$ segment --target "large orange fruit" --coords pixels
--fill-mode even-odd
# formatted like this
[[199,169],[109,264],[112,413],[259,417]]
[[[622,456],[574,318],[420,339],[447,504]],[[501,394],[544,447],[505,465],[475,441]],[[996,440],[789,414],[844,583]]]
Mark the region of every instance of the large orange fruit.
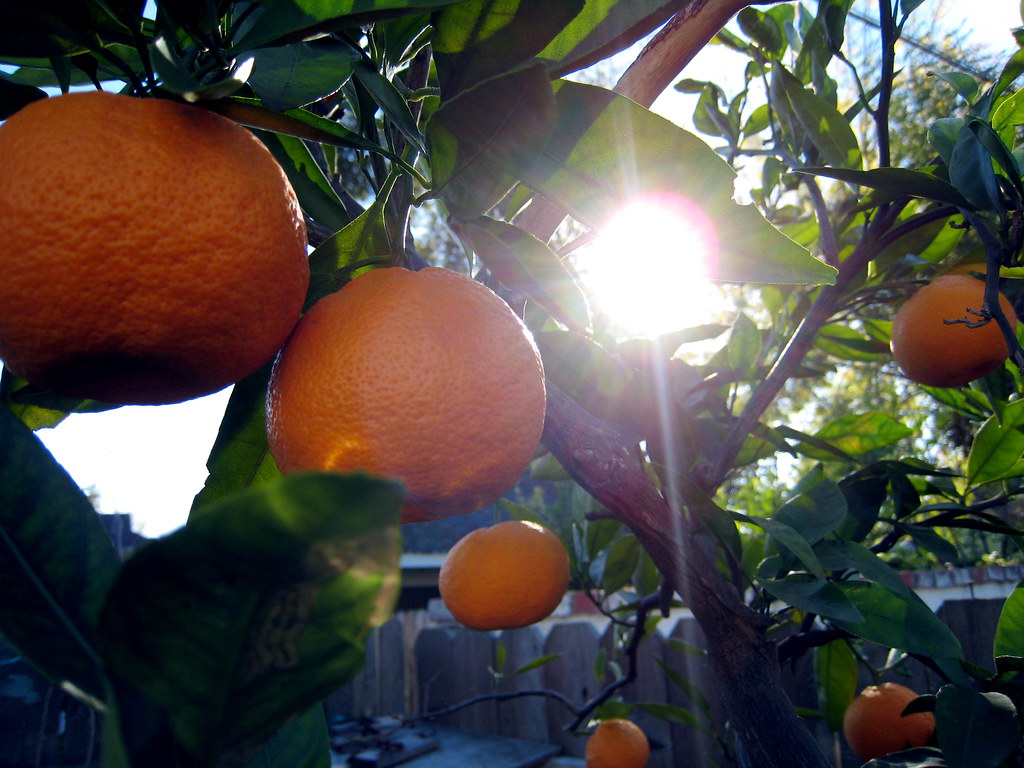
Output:
[[[891,334],[891,348],[895,361],[907,377],[921,384],[939,387],[957,387],[981,377],[1001,366],[1008,357],[1009,350],[997,323],[993,319],[980,327],[970,327],[963,323],[949,324],[943,321],[965,318],[974,321],[979,319],[967,311],[982,309],[985,283],[969,275],[945,275],[920,288],[895,314]],[[1008,299],[1000,293],[1000,304],[1011,323],[1016,324],[1016,315]]]
[[570,575],[569,557],[559,538],[547,528],[530,522],[509,521],[472,531],[457,542],[448,552],[439,573],[439,588],[442,599],[454,618],[465,626],[482,631],[519,628],[539,621],[550,615],[560,603],[567,589]]
[[320,300],[300,321],[275,364],[268,397],[268,436],[271,453],[282,471],[311,470],[362,471],[399,478],[406,487],[405,523],[473,512],[498,499],[521,475],[538,444],[545,414],[545,385],[540,355],[525,325],[503,300],[479,282],[447,269],[429,268],[418,272],[388,267],[361,274],[337,292]]
[[11,370],[34,383],[66,395],[117,403],[154,404],[180,401],[213,392],[251,373],[273,357],[298,319],[309,281],[304,221],[291,185],[267,149],[246,129],[206,110],[158,98],[136,98],[96,91],[57,96],[29,104],[0,126],[0,357]]
[[844,714],[843,725],[844,735],[850,747],[858,757],[865,761],[908,748],[925,746],[936,729],[934,715],[928,711],[902,716],[907,705],[919,695],[904,685],[888,682],[877,686],[867,686],[851,703]]
[[645,768],[650,756],[650,746],[645,734],[635,723],[627,719],[608,719],[600,722],[594,732],[588,738],[585,749],[585,758],[586,768]]

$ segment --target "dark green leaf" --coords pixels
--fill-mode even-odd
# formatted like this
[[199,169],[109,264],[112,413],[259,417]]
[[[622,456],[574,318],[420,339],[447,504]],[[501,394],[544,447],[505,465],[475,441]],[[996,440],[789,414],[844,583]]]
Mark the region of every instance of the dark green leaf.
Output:
[[223,416],[217,436],[206,464],[209,474],[202,489],[194,498],[190,514],[194,514],[198,508],[221,500],[238,491],[277,480],[281,474],[269,452],[266,433],[266,394],[272,363],[268,363],[261,369],[235,384]]
[[808,168],[799,169],[800,172],[833,178],[860,186],[961,206],[967,205],[967,201],[954,186],[939,177],[923,171],[898,168],[873,169],[865,171],[829,168]]
[[950,162],[950,181],[975,209],[1001,212],[1001,196],[993,167],[991,155],[969,125],[959,131]]
[[346,28],[357,28],[371,22],[406,15],[413,15],[450,5],[461,0],[374,0],[368,3],[363,0],[263,0],[251,23],[245,26],[242,36],[236,42],[230,54],[276,44],[294,42],[315,37],[320,33],[335,31]]
[[786,36],[779,21],[771,15],[752,7],[746,7],[741,10],[737,17],[737,21],[742,31],[760,48],[766,53],[777,58],[786,50],[788,44]]
[[799,532],[807,542],[814,544],[833,531],[843,520],[847,512],[846,501],[837,484],[829,480],[823,480],[796,496],[781,507],[775,514],[775,519],[790,526]]
[[599,581],[600,588],[607,594],[612,594],[620,590],[628,584],[636,565],[640,550],[640,546],[635,536],[628,534],[614,542],[608,552]]
[[0,633],[22,656],[56,684],[65,683],[98,700],[105,699],[105,686],[101,663],[95,649],[95,629],[102,602],[121,565],[109,537],[89,501],[31,431],[5,408],[0,407],[0,594]]
[[816,579],[825,579],[824,571],[815,554],[809,542],[796,530],[787,524],[771,518],[760,518],[746,515],[742,513],[734,512],[733,516],[741,522],[760,527],[776,539],[778,545],[784,547],[806,566]]
[[1011,656],[1024,657],[1024,583],[1019,583],[1007,598],[1001,611],[994,638],[993,649],[994,656]]
[[604,88],[564,81],[557,88],[558,121],[551,141],[523,181],[589,226],[602,228],[621,207],[649,196],[671,199],[692,216],[696,231],[706,231],[718,244],[717,260],[709,270],[713,279],[781,283],[817,283],[833,281],[835,271],[775,229],[754,206],[738,205],[733,201],[735,172],[699,138],[633,102]]
[[896,594],[910,598],[914,594],[906,585],[897,571],[863,545],[848,541],[824,540],[815,545],[815,553],[824,568],[829,571],[840,571],[855,570],[868,579]]
[[761,332],[753,321],[745,313],[740,312],[733,324],[728,342],[725,348],[727,364],[737,377],[744,378],[757,363],[761,352]]
[[540,3],[527,0],[469,0],[446,7],[434,16],[433,52],[443,99],[449,98],[488,79],[508,73],[540,53],[552,40],[584,7],[583,0],[550,0]]
[[320,167],[314,160],[306,144],[299,139],[287,135],[258,131],[257,134],[268,147],[286,173],[295,191],[301,206],[306,213],[321,224],[335,232],[339,230],[349,222],[344,206]]
[[424,139],[407,101],[401,94],[395,84],[367,62],[363,61],[357,64],[354,70],[354,75],[366,91],[387,117],[399,130],[417,151],[425,151]]
[[330,739],[323,705],[319,703],[302,715],[287,724],[277,733],[248,762],[245,768],[330,768],[331,762]]
[[433,192],[441,197],[450,211],[460,218],[471,219],[486,213],[510,191],[525,168],[531,164],[546,142],[555,120],[555,105],[550,83],[543,65],[535,65],[495,79],[462,93],[441,105],[428,122],[426,132],[433,173]]
[[958,136],[965,123],[964,118],[941,118],[935,121],[929,126],[928,133],[929,142],[936,150],[946,166],[950,166],[954,149],[956,145]]
[[829,354],[844,360],[864,362],[873,362],[888,358],[891,354],[887,343],[867,336],[849,327],[837,324],[827,324],[821,328],[815,342],[816,347]]
[[1010,698],[998,692],[980,693],[966,687],[947,685],[938,690],[935,707],[936,729],[940,748],[950,768],[997,768],[1014,749],[1021,733],[1016,710]]
[[263,48],[254,52],[254,67],[248,81],[262,101],[269,108],[280,111],[308,105],[338,91],[351,74],[355,63],[360,60],[360,53],[351,47],[334,40],[325,38],[281,47]]
[[712,717],[712,710],[710,702],[697,685],[683,674],[672,667],[662,659],[656,658],[658,665],[671,683],[686,695],[690,702],[699,709],[704,716],[710,721]]
[[963,653],[959,642],[946,625],[942,623],[923,601],[914,594],[897,594],[880,585],[870,582],[849,581],[836,584],[853,603],[865,619],[861,623],[833,618],[833,623],[850,633],[886,647],[894,648],[939,659],[963,659]]
[[652,702],[640,702],[635,705],[636,708],[665,721],[682,724],[702,732],[709,733],[708,728],[689,710],[679,706],[668,704]]
[[398,523],[402,494],[396,484],[363,475],[299,474],[231,496],[196,511],[183,528],[138,550],[125,564],[101,614],[100,647],[104,660],[120,680],[142,692],[161,709],[177,740],[194,759],[206,764],[227,763],[264,743],[288,719],[303,712],[351,678],[361,666],[367,630],[388,616],[397,591]]
[[510,224],[486,217],[481,217],[468,221],[452,221],[453,228],[470,242],[474,250],[488,269],[503,285],[530,298],[568,328],[581,333],[587,332],[590,326],[590,314],[587,300],[573,276],[554,252],[538,238]]
[[763,579],[758,583],[773,596],[796,608],[825,617],[837,622],[844,621],[850,624],[858,625],[864,620],[858,608],[834,582],[821,579],[788,578],[779,580]]
[[0,72],[0,121],[6,119],[31,102],[46,98],[45,92],[33,86],[18,82]]
[[818,648],[815,654],[815,675],[818,687],[819,708],[828,727],[834,732],[840,730],[846,709],[857,693],[858,677],[858,660],[845,639],[838,639]]

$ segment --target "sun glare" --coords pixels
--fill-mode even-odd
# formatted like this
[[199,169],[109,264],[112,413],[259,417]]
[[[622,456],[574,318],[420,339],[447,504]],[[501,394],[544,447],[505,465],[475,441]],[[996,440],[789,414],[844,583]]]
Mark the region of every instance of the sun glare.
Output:
[[707,278],[714,274],[718,250],[717,239],[703,213],[689,201],[674,195],[657,195],[636,200],[620,210],[603,230],[599,238],[576,253],[575,264],[592,295],[596,307],[624,335],[653,337],[667,332],[710,322],[721,303],[718,291]]

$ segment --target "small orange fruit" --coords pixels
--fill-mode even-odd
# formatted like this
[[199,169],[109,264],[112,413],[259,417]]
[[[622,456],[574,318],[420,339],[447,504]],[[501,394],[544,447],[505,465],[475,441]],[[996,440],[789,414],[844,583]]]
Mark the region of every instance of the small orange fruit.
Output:
[[0,352],[7,367],[29,381],[62,394],[121,404],[154,404],[176,402],[214,392],[258,369],[275,355],[299,317],[309,281],[305,224],[293,189],[269,151],[252,133],[226,118],[196,107],[156,98],[136,98],[93,90],[33,101],[0,126]]
[[413,522],[473,512],[495,501],[513,485],[525,469],[539,441],[544,422],[546,397],[543,367],[531,334],[510,307],[482,283],[447,269],[429,268],[418,272],[387,267],[361,274],[337,292],[324,297],[302,318],[276,362],[268,395],[267,418],[270,451],[283,473],[305,470],[364,471],[400,479],[408,492],[402,521]]
[[632,721],[625,719],[611,719],[600,722],[592,735],[588,738],[585,749],[585,760],[586,768],[645,768],[650,756],[649,742],[643,731]]
[[[974,321],[981,319],[968,313],[968,309],[979,311],[983,304],[984,282],[966,275],[945,275],[920,288],[895,314],[891,334],[891,348],[895,361],[907,377],[921,384],[939,387],[953,387],[960,386],[988,374],[1003,364],[1010,353],[998,325],[994,320],[973,329],[964,323],[947,324],[943,321],[964,318]],[[1016,314],[1008,299],[1000,293],[1000,305],[1012,325],[1016,323]]]
[[935,731],[935,719],[932,713],[924,712],[901,716],[907,705],[918,696],[914,691],[900,684],[887,682],[877,686],[867,686],[851,703],[844,714],[843,729],[845,738],[850,747],[858,757],[865,761],[908,748],[925,746]]
[[559,538],[547,528],[530,522],[509,521],[469,532],[449,550],[440,570],[439,583],[441,597],[455,619],[465,626],[482,631],[519,628],[539,621],[550,615],[559,604],[567,589],[570,575],[569,557]]

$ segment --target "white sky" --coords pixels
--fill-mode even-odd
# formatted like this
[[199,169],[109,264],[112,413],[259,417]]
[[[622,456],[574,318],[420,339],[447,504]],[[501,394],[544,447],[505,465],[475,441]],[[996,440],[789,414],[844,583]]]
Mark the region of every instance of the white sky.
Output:
[[[74,414],[55,429],[40,430],[37,434],[82,488],[94,487],[99,494],[102,512],[131,512],[134,528],[148,537],[165,534],[184,523],[193,498],[206,479],[205,463],[230,391],[225,392],[174,406],[125,407],[101,414]],[[964,26],[973,29],[977,39],[1007,50],[1014,49],[1009,30],[1020,23],[1017,0],[954,0],[952,8],[963,8]],[[723,75],[721,59],[703,55],[686,70],[686,77],[721,81]],[[655,107],[677,121],[693,108],[667,95]],[[917,12],[927,12],[927,4]]]

